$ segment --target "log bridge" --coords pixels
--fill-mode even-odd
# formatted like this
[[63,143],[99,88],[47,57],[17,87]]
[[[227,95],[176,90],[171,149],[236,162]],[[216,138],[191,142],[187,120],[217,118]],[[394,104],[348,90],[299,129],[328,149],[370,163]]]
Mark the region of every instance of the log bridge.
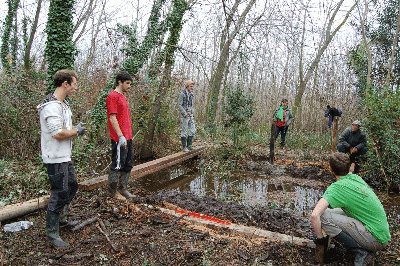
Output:
[[[130,174],[130,181],[134,180],[149,174],[154,173],[163,169],[179,163],[186,160],[196,156],[203,152],[205,148],[201,147],[189,152],[183,152],[183,151],[164,157],[158,159],[134,166]],[[79,184],[79,189],[83,191],[89,191],[93,189],[98,188],[107,184],[108,182],[108,175],[104,175],[99,177],[81,182]]]
[[[158,171],[194,157],[202,153],[205,149],[205,147],[200,147],[189,152],[183,152],[183,151],[135,166],[133,168],[130,174],[130,181]],[[50,196],[48,195],[39,198],[24,202],[8,205],[0,208],[0,222],[6,220],[18,217],[38,210],[47,206]],[[108,175],[104,175],[99,177],[83,181],[78,183],[80,191],[88,191],[107,185],[108,181]]]

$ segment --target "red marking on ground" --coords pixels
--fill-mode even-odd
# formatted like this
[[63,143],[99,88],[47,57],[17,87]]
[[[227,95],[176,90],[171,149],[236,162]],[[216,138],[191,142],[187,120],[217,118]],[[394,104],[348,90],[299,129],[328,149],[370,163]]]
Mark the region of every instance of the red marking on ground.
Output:
[[202,214],[190,212],[185,211],[175,210],[176,213],[184,214],[188,213],[190,216],[194,217],[211,221],[223,224],[229,225],[232,223],[222,220],[209,216]]

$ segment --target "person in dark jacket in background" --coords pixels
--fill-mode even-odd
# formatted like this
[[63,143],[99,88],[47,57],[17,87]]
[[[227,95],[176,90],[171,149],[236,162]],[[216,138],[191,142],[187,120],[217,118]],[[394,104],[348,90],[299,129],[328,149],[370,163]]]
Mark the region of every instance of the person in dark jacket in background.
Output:
[[275,140],[278,136],[280,132],[281,136],[281,142],[280,144],[282,148],[284,147],[285,143],[286,135],[289,125],[293,122],[294,118],[293,114],[290,108],[288,108],[288,100],[286,99],[282,99],[280,106],[274,111],[273,116],[273,120],[275,124],[276,122]]
[[338,152],[349,153],[351,162],[356,162],[361,155],[365,154],[368,150],[367,146],[367,142],[365,133],[360,130],[361,123],[358,119],[352,123],[352,126],[345,129],[342,133],[339,138],[339,142],[337,146]]
[[342,111],[343,110],[332,107],[329,106],[331,105],[327,105],[327,110],[326,108],[324,117],[328,117],[328,128],[331,128],[333,122],[333,118],[336,116],[341,117],[342,113]]

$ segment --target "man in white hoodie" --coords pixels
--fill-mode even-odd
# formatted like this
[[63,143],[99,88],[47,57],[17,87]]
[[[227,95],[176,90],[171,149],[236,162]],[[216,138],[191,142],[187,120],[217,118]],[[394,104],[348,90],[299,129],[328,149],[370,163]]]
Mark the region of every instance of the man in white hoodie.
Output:
[[73,94],[77,89],[77,74],[71,70],[59,70],[54,77],[54,83],[56,87],[54,93],[48,95],[37,107],[40,118],[41,130],[41,144],[42,158],[48,172],[51,188],[51,193],[48,206],[46,221],[46,230],[49,238],[49,242],[57,248],[68,248],[69,244],[63,241],[59,235],[59,226],[67,224],[66,217],[68,206],[74,197],[78,188],[74,167],[71,160],[72,137],[85,134],[86,130],[80,122],[76,127],[72,127],[72,113],[68,103],[65,99],[68,96]]

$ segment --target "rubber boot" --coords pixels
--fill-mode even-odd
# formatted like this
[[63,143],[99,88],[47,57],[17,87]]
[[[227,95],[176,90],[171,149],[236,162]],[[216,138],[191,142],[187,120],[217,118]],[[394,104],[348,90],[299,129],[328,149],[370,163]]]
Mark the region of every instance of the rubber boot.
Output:
[[353,249],[350,251],[354,254],[355,258],[354,262],[354,266],[373,265],[373,254],[370,252],[364,249],[360,249],[356,248],[357,249]]
[[117,193],[118,181],[119,177],[119,173],[118,171],[110,170],[109,176],[108,179],[108,191],[109,197],[115,198]]
[[343,245],[346,249],[347,250],[353,254],[355,258],[354,261],[354,265],[357,266],[368,265],[368,264],[372,258],[372,253],[363,248],[363,247],[348,234],[343,231],[333,238]]
[[69,227],[73,227],[77,225],[78,223],[78,221],[69,221],[68,222],[67,217],[69,206],[69,204],[66,204],[63,209],[61,213],[60,214],[60,218],[59,225],[60,223],[60,228]]
[[187,147],[187,141],[186,137],[181,137],[181,140],[183,149],[181,149],[185,152],[188,152],[189,151]]
[[193,136],[188,136],[187,141],[187,149],[190,150],[194,150],[194,148],[192,146],[193,140]]
[[48,239],[49,241],[55,248],[62,249],[68,248],[70,245],[62,240],[59,235],[59,228],[60,214],[56,213],[52,211],[48,210],[47,212],[46,223],[46,231],[48,235]]
[[133,196],[127,189],[129,181],[130,176],[130,172],[121,172],[119,183],[118,192],[127,199],[131,199],[134,198],[134,194]]

